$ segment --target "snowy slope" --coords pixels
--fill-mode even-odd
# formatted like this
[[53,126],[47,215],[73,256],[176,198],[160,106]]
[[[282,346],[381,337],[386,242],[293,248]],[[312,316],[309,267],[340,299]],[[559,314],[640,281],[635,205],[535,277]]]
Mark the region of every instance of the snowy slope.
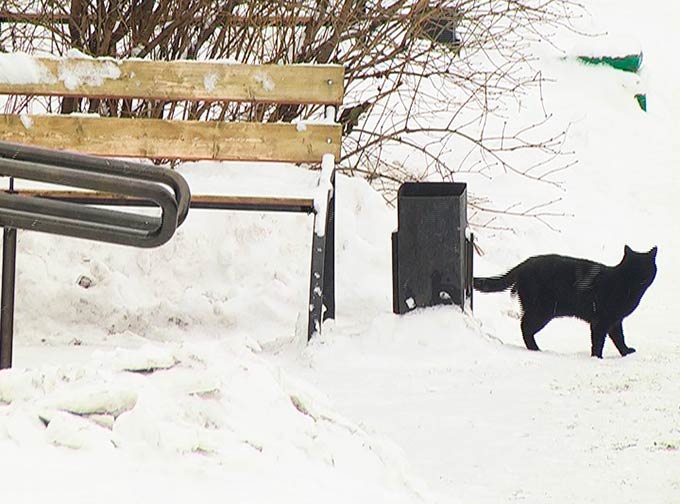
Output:
[[[528,256],[549,251],[586,257],[613,265],[620,260],[625,243],[641,251],[658,244],[658,278],[624,328],[637,353],[622,360],[609,342],[602,361],[589,358],[588,326],[574,320],[555,321],[537,336],[544,353],[528,353],[521,342],[516,301],[503,294],[476,295],[474,316],[450,307],[421,310],[398,318],[391,313],[390,234],[396,226],[396,215],[364,181],[339,177],[337,229],[338,314],[309,347],[303,341],[312,222],[308,216],[226,212],[193,212],[174,238],[160,249],[144,251],[24,232],[19,233],[15,369],[0,373],[0,465],[4,498],[14,501],[92,502],[180,502],[198,496],[206,502],[572,502],[680,503],[680,335],[673,319],[680,273],[674,260],[678,246],[677,202],[679,149],[680,73],[672,64],[680,9],[668,1],[648,4],[641,15],[639,2],[588,0],[591,16],[578,22],[589,32],[609,30],[634,41],[645,51],[645,66],[639,77],[577,63],[570,57],[592,41],[567,32],[556,35],[564,54],[547,45],[536,48],[541,70],[555,81],[543,88],[544,106],[555,114],[555,129],[569,126],[568,149],[574,149],[578,164],[558,175],[563,187],[532,184],[510,174],[467,179],[471,193],[488,194],[500,205],[559,198],[550,221],[559,233],[531,218],[499,220],[516,231],[475,230],[485,255],[475,259],[478,275],[498,273]],[[294,166],[228,167],[198,163],[181,167],[193,187],[289,195],[313,193],[316,175]],[[649,112],[643,114],[631,96],[641,87],[648,95]],[[532,119],[538,110],[527,102],[514,113]],[[77,284],[82,275],[94,282],[86,289]]]

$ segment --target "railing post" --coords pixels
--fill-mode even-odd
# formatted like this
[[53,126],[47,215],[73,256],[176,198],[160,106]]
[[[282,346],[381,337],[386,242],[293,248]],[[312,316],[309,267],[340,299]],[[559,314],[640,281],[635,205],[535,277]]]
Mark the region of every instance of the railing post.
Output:
[[[12,364],[13,342],[14,312],[14,307],[16,260],[17,232],[17,228],[4,228],[3,233],[3,244],[1,290],[0,303],[0,370],[11,368]],[[14,192],[14,178],[10,176],[8,189],[10,193]]]
[[2,278],[0,309],[0,369],[6,369],[11,368],[12,364],[14,313],[15,278],[16,256],[17,232],[16,228],[5,228],[3,234]]

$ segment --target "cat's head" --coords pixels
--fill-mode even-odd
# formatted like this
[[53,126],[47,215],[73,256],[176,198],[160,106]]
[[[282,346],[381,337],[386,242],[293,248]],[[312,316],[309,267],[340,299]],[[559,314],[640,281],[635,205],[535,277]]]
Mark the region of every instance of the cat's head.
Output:
[[656,276],[657,269],[655,261],[658,249],[656,246],[646,252],[637,252],[633,250],[627,245],[624,246],[624,256],[622,262],[628,270],[634,270],[640,280],[641,284],[650,285]]

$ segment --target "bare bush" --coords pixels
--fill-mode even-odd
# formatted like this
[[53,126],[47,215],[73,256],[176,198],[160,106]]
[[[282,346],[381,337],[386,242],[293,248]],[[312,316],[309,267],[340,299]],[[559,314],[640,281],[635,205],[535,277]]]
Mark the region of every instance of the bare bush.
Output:
[[[5,49],[33,52],[43,48],[60,55],[73,48],[93,56],[131,57],[161,59],[225,59],[248,63],[340,63],[346,67],[346,105],[337,113],[346,128],[341,165],[347,173],[363,175],[390,196],[403,179],[439,178],[450,181],[458,171],[488,172],[494,166],[527,178],[552,183],[551,175],[569,165],[562,159],[565,130],[553,135],[541,132],[549,114],[530,125],[515,125],[508,119],[500,130],[490,117],[503,117],[506,98],[522,99],[523,94],[542,83],[542,75],[532,69],[528,48],[532,41],[549,37],[549,30],[567,23],[579,6],[571,0],[259,0],[70,0],[2,0],[0,10],[5,13],[0,42]],[[186,117],[224,120],[244,115],[265,121],[290,121],[319,117],[319,108],[260,104],[139,102],[84,103],[80,100],[67,100],[61,104],[62,111],[88,110],[111,115],[142,115],[160,117],[181,114]],[[512,162],[517,152],[535,152],[535,162],[526,167]]]

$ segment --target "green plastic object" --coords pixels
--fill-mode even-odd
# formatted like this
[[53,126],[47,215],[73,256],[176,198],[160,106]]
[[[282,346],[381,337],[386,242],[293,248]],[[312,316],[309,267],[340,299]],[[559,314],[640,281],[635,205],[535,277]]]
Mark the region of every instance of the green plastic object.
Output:
[[647,111],[646,94],[637,94],[634,96],[640,107],[643,111]]
[[578,56],[579,60],[587,64],[600,65],[607,65],[619,70],[635,73],[638,72],[642,64],[643,56],[643,52],[617,57],[604,56],[600,57]]

